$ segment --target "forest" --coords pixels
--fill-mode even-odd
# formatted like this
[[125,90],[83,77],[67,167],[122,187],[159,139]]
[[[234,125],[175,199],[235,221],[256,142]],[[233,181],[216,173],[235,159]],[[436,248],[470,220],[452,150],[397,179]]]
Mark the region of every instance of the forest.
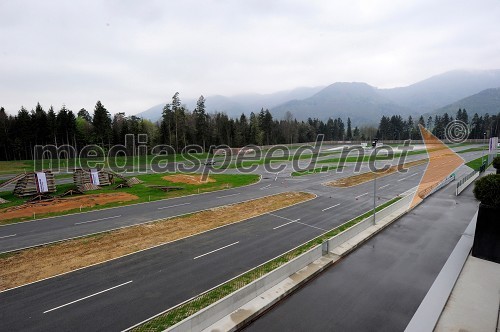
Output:
[[34,146],[51,144],[57,146],[66,144],[75,147],[77,151],[89,144],[99,145],[105,150],[116,144],[124,144],[125,134],[148,134],[148,146],[166,143],[179,152],[187,145],[195,144],[202,146],[206,152],[210,146],[226,144],[235,148],[250,144],[263,145],[313,142],[318,134],[324,134],[327,141],[370,140],[375,137],[384,140],[421,139],[417,124],[421,124],[432,131],[439,138],[444,138],[446,125],[455,119],[468,123],[470,130],[469,138],[484,138],[484,132],[488,137],[498,136],[500,127],[500,114],[479,116],[476,112],[471,118],[466,110],[459,109],[455,115],[444,114],[415,119],[411,116],[405,119],[399,115],[382,116],[378,126],[354,126],[349,118],[344,120],[333,116],[325,122],[316,118],[309,118],[305,121],[299,121],[289,112],[281,119],[275,119],[269,110],[264,109],[232,119],[222,112],[207,113],[205,107],[205,98],[201,95],[194,110],[189,110],[181,102],[179,93],[175,93],[171,102],[164,106],[162,117],[156,123],[132,115],[127,117],[122,111],[112,115],[99,100],[91,113],[83,108],[77,111],[67,109],[64,105],[56,112],[52,106],[46,111],[39,103],[30,111],[23,107],[14,115],[8,115],[4,108],[0,106],[0,160],[20,160],[33,159]]

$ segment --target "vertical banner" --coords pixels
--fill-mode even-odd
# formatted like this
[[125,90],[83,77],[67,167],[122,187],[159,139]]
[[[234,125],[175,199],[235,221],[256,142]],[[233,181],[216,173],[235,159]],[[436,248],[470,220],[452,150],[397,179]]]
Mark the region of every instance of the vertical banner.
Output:
[[91,176],[91,180],[94,185],[100,185],[99,176],[97,169],[91,169],[90,172]]
[[498,137],[491,137],[489,141],[489,153],[495,153],[497,151],[498,143]]
[[35,175],[37,183],[37,187],[38,193],[44,193],[49,191],[47,182],[46,175],[44,172],[36,172]]

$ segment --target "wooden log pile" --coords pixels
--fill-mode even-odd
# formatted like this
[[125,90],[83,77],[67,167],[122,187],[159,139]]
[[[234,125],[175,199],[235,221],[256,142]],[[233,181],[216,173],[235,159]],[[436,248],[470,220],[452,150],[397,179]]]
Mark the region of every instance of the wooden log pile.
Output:
[[[24,173],[24,176],[19,178],[16,183],[13,193],[19,197],[34,196],[39,194],[38,189],[36,176],[35,172]],[[44,171],[46,177],[48,190],[46,193],[52,193],[56,192],[56,186],[54,174],[50,171]]]
[[91,177],[91,173],[89,169],[83,169],[79,168],[74,170],[73,175],[73,181],[75,185],[79,190],[83,192],[91,190],[95,190],[100,189],[100,186],[107,186],[111,184],[108,173],[103,171],[99,171],[98,174],[99,182],[99,186],[94,185]]

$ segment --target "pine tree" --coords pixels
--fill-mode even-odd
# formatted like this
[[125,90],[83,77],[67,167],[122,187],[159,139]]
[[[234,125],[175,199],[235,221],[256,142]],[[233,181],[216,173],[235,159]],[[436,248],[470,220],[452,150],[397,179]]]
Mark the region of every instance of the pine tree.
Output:
[[109,112],[105,108],[100,101],[97,101],[94,111],[92,125],[93,123],[95,142],[100,144],[104,147],[105,142],[109,144],[110,142],[112,128],[111,127],[111,123],[112,123]]
[[193,113],[195,120],[196,137],[197,143],[203,147],[203,151],[206,151],[206,141],[208,133],[207,122],[207,115],[205,111],[205,99],[202,94],[197,101],[197,105]]
[[347,127],[346,138],[347,140],[351,140],[352,138],[351,121],[350,117],[348,117],[347,122]]

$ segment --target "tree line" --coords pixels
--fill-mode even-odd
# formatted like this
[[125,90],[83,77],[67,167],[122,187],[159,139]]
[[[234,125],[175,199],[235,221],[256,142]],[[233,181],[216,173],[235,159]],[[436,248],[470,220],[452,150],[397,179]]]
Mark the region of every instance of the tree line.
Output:
[[[0,107],[0,160],[18,160],[33,159],[34,145],[71,145],[78,151],[86,145],[95,144],[107,149],[114,145],[124,144],[125,134],[147,134],[149,147],[161,144],[168,144],[178,152],[190,144],[201,145],[206,152],[209,147],[225,144],[236,148],[250,144],[260,145],[289,144],[315,141],[317,134],[324,134],[327,141],[370,140],[375,137],[384,140],[420,139],[418,124],[431,128],[434,134],[440,138],[444,138],[444,129],[454,118],[446,114],[425,120],[422,115],[416,122],[411,116],[404,120],[400,115],[382,116],[378,128],[373,126],[352,126],[351,119],[331,118],[325,121],[310,117],[305,121],[298,121],[290,112],[286,113],[283,119],[274,119],[268,108],[232,119],[224,112],[207,113],[205,106],[206,99],[201,95],[194,110],[189,110],[181,102],[179,93],[175,93],[171,102],[164,106],[161,119],[155,123],[135,116],[126,116],[122,111],[112,116],[101,102],[97,101],[92,114],[83,108],[75,113],[63,106],[56,112],[52,106],[46,111],[39,103],[30,111],[23,107],[14,115],[8,115],[3,107]],[[483,133],[488,131],[488,137],[498,135],[500,118],[500,114],[479,116],[475,113],[470,121],[466,110],[459,109],[455,117],[471,125],[470,138],[483,138]]]
[[419,124],[432,131],[435,136],[441,139],[445,139],[447,126],[455,120],[459,120],[467,125],[469,132],[468,138],[473,139],[480,139],[498,136],[500,133],[500,113],[491,116],[487,113],[483,116],[479,116],[476,112],[470,120],[466,109],[459,109],[456,114],[455,118],[447,113],[440,115],[430,116],[426,119],[422,116],[415,122],[411,115],[405,121],[400,115],[386,116],[382,116],[376,134],[379,139],[386,140],[394,140],[421,139],[420,132],[418,126]]

